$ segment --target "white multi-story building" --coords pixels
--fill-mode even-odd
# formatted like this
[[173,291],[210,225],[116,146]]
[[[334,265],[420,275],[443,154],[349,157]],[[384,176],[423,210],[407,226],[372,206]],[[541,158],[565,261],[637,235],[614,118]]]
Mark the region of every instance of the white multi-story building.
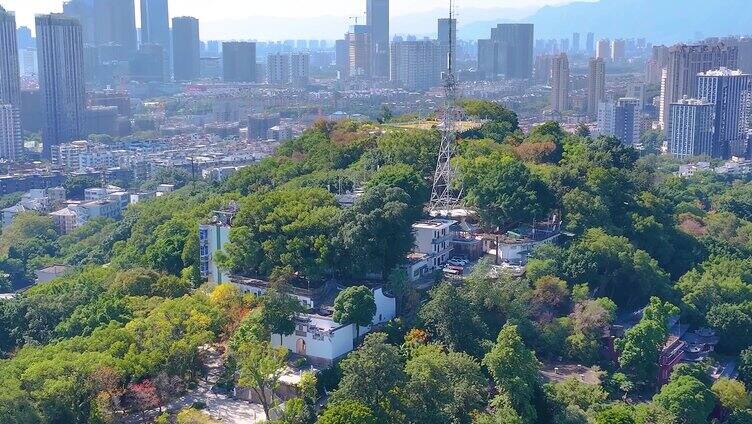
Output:
[[115,219],[119,219],[122,215],[122,208],[120,203],[118,200],[108,199],[83,203],[75,206],[75,210],[78,215],[79,222],[84,223],[92,219],[100,217]]
[[230,226],[218,222],[209,224],[202,224],[199,228],[199,258],[200,272],[202,277],[213,283],[221,284],[229,280],[229,276],[227,272],[219,269],[214,259],[215,253],[223,249],[224,245],[229,242]]
[[558,113],[569,110],[570,104],[570,70],[568,56],[564,53],[562,53],[552,58],[551,97],[551,110]]
[[232,220],[237,211],[237,206],[232,204],[225,210],[215,211],[211,220],[208,223],[199,225],[199,267],[202,278],[206,279],[210,282],[220,284],[230,281],[228,272],[219,268],[215,261],[215,254],[219,251],[223,250],[225,245],[229,242]]
[[412,226],[415,243],[415,247],[414,251],[428,256],[427,264],[433,269],[437,269],[442,268],[451,257],[453,247],[451,242],[453,235],[451,229],[457,222],[453,220],[443,219],[433,219],[416,223]]
[[307,313],[298,315],[295,320],[295,330],[293,334],[285,336],[277,334],[271,336],[271,341],[274,346],[282,346],[295,354],[306,357],[314,363],[329,364],[346,355],[354,349],[356,339],[364,334],[370,332],[373,327],[390,321],[396,316],[396,304],[395,299],[384,294],[383,289],[379,288],[373,290],[376,309],[370,326],[361,326],[356,334],[356,327],[353,323],[344,325],[333,320],[330,316],[313,313]]
[[[361,326],[357,330],[355,325],[338,323],[332,319],[332,302],[338,293],[336,286],[330,283],[316,290],[289,288],[287,295],[298,300],[307,312],[298,314],[295,318],[295,329],[292,335],[272,334],[271,339],[272,345],[284,347],[296,355],[305,356],[314,363],[329,364],[346,355],[354,349],[356,339],[372,330],[376,326],[392,320],[396,315],[396,301],[379,287],[372,288],[376,309],[369,326]],[[249,293],[259,296],[265,295],[270,286],[268,282],[254,279],[232,276],[230,282],[244,293]]]
[[89,169],[104,169],[122,166],[129,164],[127,156],[127,152],[120,150],[113,150],[103,144],[92,143],[85,140],[73,141],[75,142],[61,144],[53,147],[52,152],[52,159],[53,163],[60,165],[66,170],[74,172]]
[[605,100],[605,61],[602,59],[591,58],[589,62],[588,87],[588,115],[592,117],[597,116],[598,112],[599,104]]
[[423,40],[421,41],[407,41],[392,43],[391,48],[390,80],[395,86],[415,91],[425,91],[438,85],[441,79],[441,74],[445,67],[443,63],[446,59],[442,59],[442,46],[433,40]]
[[267,83],[275,85],[292,85],[298,87],[304,87],[308,84],[309,80],[310,57],[304,53],[280,53],[267,56]]

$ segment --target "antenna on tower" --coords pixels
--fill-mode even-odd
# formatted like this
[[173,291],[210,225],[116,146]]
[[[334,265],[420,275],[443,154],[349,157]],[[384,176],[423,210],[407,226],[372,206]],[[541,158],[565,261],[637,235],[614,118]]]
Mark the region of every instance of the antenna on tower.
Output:
[[441,120],[440,127],[442,138],[435,171],[430,204],[430,214],[435,216],[440,215],[448,216],[456,209],[462,196],[463,189],[456,179],[456,172],[451,163],[457,147],[457,122],[460,118],[461,114],[456,105],[457,95],[457,82],[454,72],[453,54],[455,46],[454,33],[454,1],[450,0],[449,4],[450,8],[449,13],[448,67],[443,76],[444,104],[441,113]]
[[454,44],[453,39],[455,35],[454,32],[455,30],[453,22],[454,18],[454,4],[453,0],[449,0],[449,32],[448,37],[449,35],[448,63],[448,72],[451,73],[453,72],[453,52],[455,47]]

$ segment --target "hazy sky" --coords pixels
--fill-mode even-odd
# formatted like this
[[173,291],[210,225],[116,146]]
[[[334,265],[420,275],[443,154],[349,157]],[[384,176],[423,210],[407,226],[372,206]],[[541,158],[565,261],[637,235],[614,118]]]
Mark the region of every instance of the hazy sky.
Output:
[[[239,20],[256,16],[282,17],[295,18],[318,16],[338,16],[344,18],[364,14],[366,0],[271,0],[170,0],[170,16],[191,15],[207,23],[229,20]],[[0,0],[0,4],[8,10],[16,12],[18,26],[25,25],[33,27],[33,14],[38,13],[61,12],[63,0]],[[570,2],[572,0],[456,0],[457,5],[461,18],[462,8],[527,8],[549,4],[558,4]],[[448,0],[391,0],[391,16],[397,16],[447,7]],[[216,32],[218,34],[204,34],[202,25],[202,38],[220,36],[216,25],[206,25],[207,30]],[[270,37],[284,36],[282,34],[269,34]],[[139,0],[134,0],[137,7]]]

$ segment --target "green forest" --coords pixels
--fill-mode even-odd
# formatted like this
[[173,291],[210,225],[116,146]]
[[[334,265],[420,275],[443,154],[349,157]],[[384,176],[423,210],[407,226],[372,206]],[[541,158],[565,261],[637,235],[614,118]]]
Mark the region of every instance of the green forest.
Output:
[[[413,245],[412,224],[424,218],[441,137],[437,130],[412,130],[389,124],[320,121],[298,138],[283,143],[275,155],[243,169],[222,184],[183,181],[184,186],[172,194],[129,206],[121,221],[93,220],[71,234],[59,237],[49,216],[21,214],[0,236],[1,293],[42,265],[58,263],[70,266],[64,277],[32,287],[0,305],[0,423],[115,423],[122,415],[158,408],[205,377],[206,345],[226,349],[223,385],[274,389],[286,355],[270,344],[271,334],[288,334],[299,305],[275,289],[262,296],[244,295],[230,285],[208,286],[199,276],[198,226],[231,201],[238,205],[228,246],[216,259],[230,273],[264,278],[280,288],[335,279],[350,287],[336,312],[346,322],[359,323],[359,288],[368,276],[379,275],[398,306],[400,315],[381,332],[364,336],[358,349],[330,368],[305,378],[299,398],[286,402],[275,421],[280,424],[417,423],[530,424],[539,423],[651,424],[752,423],[752,403],[746,387],[752,383],[752,182],[708,171],[678,177],[679,161],[657,155],[644,155],[612,138],[591,136],[584,126],[573,135],[552,121],[523,133],[513,112],[495,103],[471,100],[462,103],[465,114],[483,124],[460,135],[455,165],[467,201],[486,231],[503,231],[557,214],[569,237],[534,251],[524,276],[489,276],[490,262],[482,261],[461,285],[438,279],[431,290],[418,292],[407,283],[402,266]],[[669,321],[677,315],[684,324],[714,329],[720,340],[714,357],[736,359],[740,379],[710,379],[708,363],[678,365],[665,386],[657,387],[658,357],[669,335]],[[639,322],[615,341],[616,362],[602,354],[602,337],[620,316],[643,308]],[[575,363],[596,371],[596,381],[586,383],[573,378],[550,382],[539,372],[552,363]],[[366,191],[351,208],[341,207],[332,193],[359,187]],[[179,423],[212,422],[187,410],[173,418]],[[272,398],[264,404],[265,412],[277,406]],[[316,403],[323,395],[328,402],[321,410]]]

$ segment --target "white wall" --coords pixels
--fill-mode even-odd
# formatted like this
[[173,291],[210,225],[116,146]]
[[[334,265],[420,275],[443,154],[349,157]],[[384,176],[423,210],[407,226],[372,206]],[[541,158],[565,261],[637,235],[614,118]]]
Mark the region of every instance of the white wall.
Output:
[[229,274],[226,272],[221,272],[214,259],[215,253],[223,249],[223,248],[229,241],[230,227],[222,225],[207,225],[208,231],[209,263],[209,281],[218,284],[229,282]]
[[[305,356],[317,360],[330,362],[345,355],[353,350],[356,329],[353,324],[342,326],[325,318],[311,317],[313,325],[320,328],[325,326],[320,323],[324,321],[330,325],[331,331],[318,332],[309,330],[308,325],[300,322],[296,324],[296,333],[287,336],[283,336],[280,344],[280,334],[271,335],[271,341],[274,346],[283,346],[294,353],[300,353],[298,347],[305,341]],[[376,309],[371,325],[381,324],[389,321],[396,316],[396,299],[385,296],[382,289],[374,290]],[[360,335],[370,332],[371,326],[360,327]]]

